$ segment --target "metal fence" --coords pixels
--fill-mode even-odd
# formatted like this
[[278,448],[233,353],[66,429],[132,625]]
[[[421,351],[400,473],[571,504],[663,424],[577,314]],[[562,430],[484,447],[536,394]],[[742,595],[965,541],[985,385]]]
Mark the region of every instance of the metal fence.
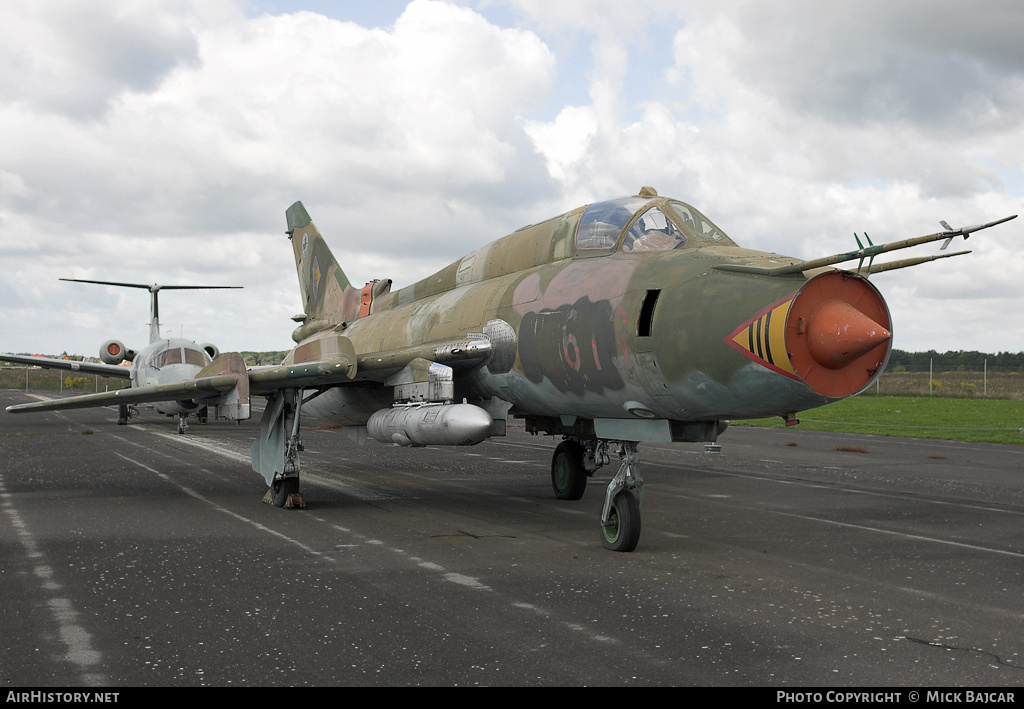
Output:
[[67,391],[83,393],[98,392],[125,388],[130,385],[128,380],[72,371],[25,366],[0,366],[0,389],[9,389],[47,391]]
[[975,370],[969,370],[961,366],[921,365],[890,366],[864,394],[915,396],[936,396],[950,398],[1024,399],[1024,373],[1018,367],[992,367],[984,364]]

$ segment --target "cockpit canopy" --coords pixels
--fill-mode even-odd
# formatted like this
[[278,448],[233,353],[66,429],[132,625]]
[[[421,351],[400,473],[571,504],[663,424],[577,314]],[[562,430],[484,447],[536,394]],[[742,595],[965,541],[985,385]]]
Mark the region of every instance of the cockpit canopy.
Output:
[[155,348],[150,354],[143,366],[155,369],[160,369],[171,364],[188,364],[204,367],[211,362],[209,355],[203,350],[193,346],[182,346],[179,341],[167,341],[165,348]]
[[625,253],[636,252],[665,251],[712,244],[735,245],[723,232],[693,207],[679,201],[645,197],[625,197],[593,204],[585,210],[578,224],[576,238],[577,249],[609,249],[618,246],[618,250]]

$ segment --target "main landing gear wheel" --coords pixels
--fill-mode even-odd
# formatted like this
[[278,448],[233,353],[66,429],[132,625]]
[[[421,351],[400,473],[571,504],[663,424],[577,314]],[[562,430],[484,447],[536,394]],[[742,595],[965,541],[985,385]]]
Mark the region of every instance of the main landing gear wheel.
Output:
[[297,475],[283,478],[275,478],[271,486],[271,493],[273,504],[279,508],[284,507],[290,495],[298,493],[299,489],[299,478]]
[[560,443],[556,448],[553,455],[551,469],[551,478],[553,490],[557,498],[565,500],[578,500],[583,496],[586,486],[588,476],[583,464],[584,450],[583,446],[575,441],[567,440]]
[[612,500],[607,524],[602,525],[602,542],[604,547],[612,551],[631,552],[636,548],[640,537],[641,527],[640,507],[637,498],[630,491],[622,490]]

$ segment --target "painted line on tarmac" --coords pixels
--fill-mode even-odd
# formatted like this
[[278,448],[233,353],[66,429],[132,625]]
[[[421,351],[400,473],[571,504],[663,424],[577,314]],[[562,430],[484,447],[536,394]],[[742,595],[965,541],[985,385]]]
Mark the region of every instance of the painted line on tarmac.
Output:
[[84,686],[105,686],[110,684],[110,680],[98,670],[103,661],[103,655],[94,648],[91,635],[80,621],[81,616],[69,599],[59,595],[62,587],[54,578],[54,572],[19,512],[15,508],[10,494],[6,492],[2,476],[0,476],[0,508],[8,519],[26,555],[31,561],[33,574],[39,581],[42,591],[46,598],[46,605],[56,623],[60,640],[67,649],[66,659],[80,670],[79,678]]
[[296,546],[312,555],[325,558],[325,554],[297,540],[226,508],[210,500],[191,488],[181,484],[164,473],[115,451],[114,454],[128,462],[152,473],[167,483],[181,490],[188,495],[210,506],[216,510],[228,515],[261,531],[268,533]]

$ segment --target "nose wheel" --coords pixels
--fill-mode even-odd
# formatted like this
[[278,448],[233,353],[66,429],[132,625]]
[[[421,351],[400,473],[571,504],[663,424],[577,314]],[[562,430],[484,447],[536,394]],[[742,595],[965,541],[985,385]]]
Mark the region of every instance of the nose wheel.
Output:
[[613,551],[630,552],[636,548],[640,537],[641,525],[640,509],[643,499],[643,483],[638,466],[637,442],[623,441],[618,443],[618,453],[620,460],[620,468],[607,487],[601,516],[602,538],[603,547]]
[[612,551],[629,552],[634,550],[638,544],[641,530],[641,517],[640,510],[643,499],[643,482],[638,469],[637,441],[582,440],[567,437],[555,450],[552,458],[551,475],[552,487],[556,497],[566,500],[578,500],[583,496],[588,478],[595,470],[609,463],[609,447],[617,447],[620,463],[620,468],[609,484],[605,492],[600,521],[602,545]]
[[601,533],[603,546],[611,551],[629,552],[634,550],[638,544],[641,528],[639,501],[630,491],[620,491],[611,502],[607,521],[602,523]]

